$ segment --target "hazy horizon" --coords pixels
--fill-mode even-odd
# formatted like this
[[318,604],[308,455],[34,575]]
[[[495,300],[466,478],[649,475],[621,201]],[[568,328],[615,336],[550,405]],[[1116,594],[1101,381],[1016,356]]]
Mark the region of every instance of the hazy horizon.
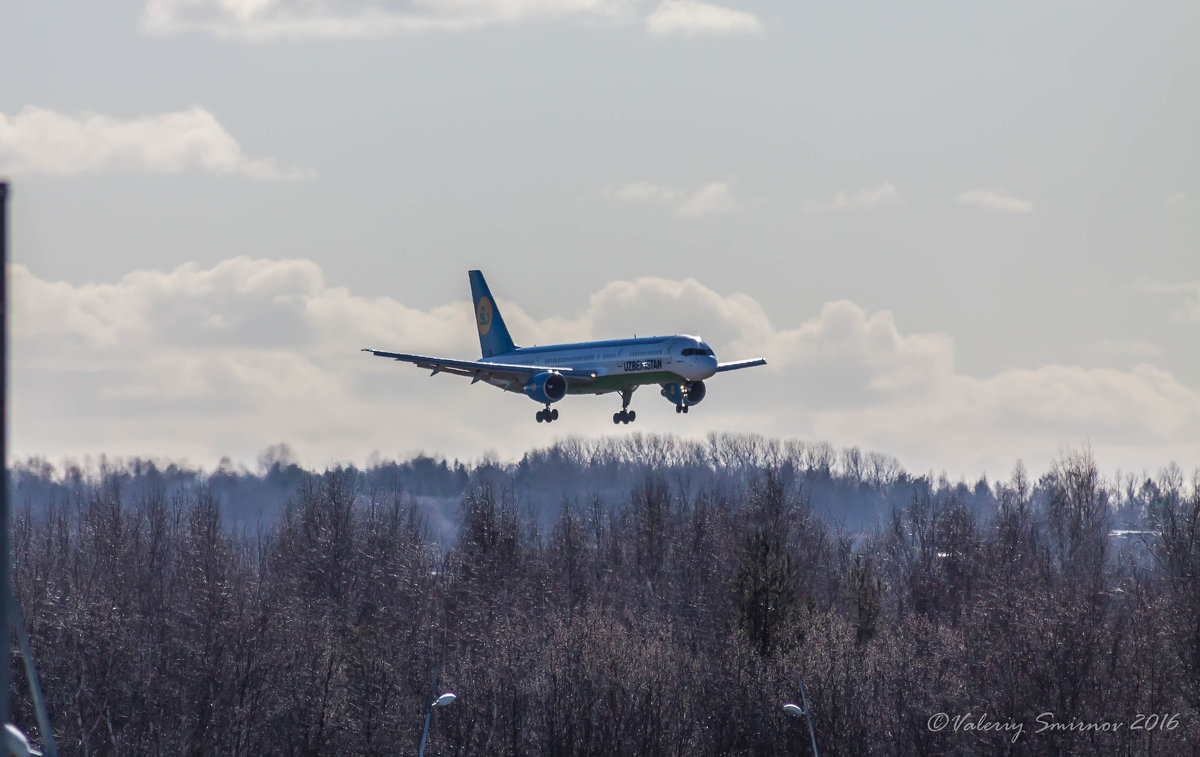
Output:
[[[127,454],[87,453],[78,456],[10,455],[10,467],[49,464],[56,480],[63,480],[69,467],[76,467],[86,476],[98,476],[104,467],[113,472],[136,462],[151,462],[161,471],[173,466],[207,476],[224,472],[262,476],[269,472],[273,465],[295,465],[310,473],[320,473],[347,467],[363,470],[427,459],[453,467],[460,464],[469,469],[494,464],[504,467],[516,466],[529,456],[554,451],[564,445],[578,444],[590,449],[603,450],[640,437],[648,443],[694,444],[706,454],[714,440],[638,431],[631,434],[587,437],[565,435],[507,457],[488,450],[474,457],[447,455],[439,451],[419,449],[389,454],[373,451],[361,460],[350,459],[310,460],[288,443],[280,442],[263,448],[251,457],[235,458],[226,455],[209,460],[194,460],[161,455],[131,453]],[[872,454],[893,460],[902,472],[912,479],[973,485],[982,479],[992,486],[1009,482],[1017,469],[1034,482],[1080,455],[1092,457],[1105,486],[1118,489],[1130,479],[1138,483],[1148,480],[1156,481],[1173,465],[1182,473],[1185,484],[1200,480],[1200,465],[1185,466],[1176,460],[1164,460],[1161,464],[1139,468],[1108,466],[1086,445],[1066,447],[1040,465],[1030,465],[1024,458],[1015,458],[1006,470],[952,471],[945,467],[914,469],[898,457],[882,449],[834,446],[825,441],[757,436],[763,448],[787,458],[789,444],[811,447],[826,445],[833,455],[832,473],[846,475],[848,450],[856,450],[866,461]],[[744,438],[740,435],[720,434],[724,437]]]

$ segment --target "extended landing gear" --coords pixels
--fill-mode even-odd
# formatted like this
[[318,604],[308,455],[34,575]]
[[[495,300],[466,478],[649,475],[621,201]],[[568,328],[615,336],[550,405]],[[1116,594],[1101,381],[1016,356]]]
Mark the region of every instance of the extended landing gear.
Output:
[[688,413],[689,406],[684,404],[676,404],[676,410],[677,414],[680,413],[684,413],[684,414]]
[[544,422],[549,423],[555,421],[559,418],[559,411],[556,409],[552,409],[548,406],[543,410],[541,410],[536,413],[536,420],[540,423]]
[[632,397],[633,389],[621,390],[620,393],[622,400],[622,410],[613,415],[613,420],[614,424],[628,423],[633,422],[636,418],[636,412],[627,409]]

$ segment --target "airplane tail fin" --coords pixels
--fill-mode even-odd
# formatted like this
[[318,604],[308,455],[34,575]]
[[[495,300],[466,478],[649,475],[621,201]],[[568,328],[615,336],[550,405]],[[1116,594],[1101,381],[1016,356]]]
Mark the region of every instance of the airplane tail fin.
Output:
[[470,270],[469,276],[482,353],[483,358],[512,351],[515,347],[499,310],[494,301],[482,273],[478,270]]

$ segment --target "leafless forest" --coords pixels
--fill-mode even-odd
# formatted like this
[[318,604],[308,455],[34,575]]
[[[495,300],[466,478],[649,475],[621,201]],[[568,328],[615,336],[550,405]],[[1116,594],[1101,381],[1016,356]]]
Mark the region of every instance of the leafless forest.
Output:
[[[528,454],[519,464],[461,464],[426,458],[311,473],[273,449],[254,475],[228,465],[209,473],[135,460],[52,467],[35,459],[14,467],[14,578],[61,752],[70,755],[415,755],[432,695],[454,690],[459,700],[433,712],[427,753],[497,755],[802,755],[811,752],[806,722],[783,711],[805,685],[821,754],[1194,754],[1200,737],[1200,472],[1189,478],[1173,463],[1151,473],[1102,475],[1087,451],[1067,454],[1048,471],[1029,474],[1018,464],[1007,481],[958,482],[906,472],[886,455],[747,436],[713,436],[703,444],[652,436],[567,442]],[[17,721],[37,738],[29,698],[14,657]]]

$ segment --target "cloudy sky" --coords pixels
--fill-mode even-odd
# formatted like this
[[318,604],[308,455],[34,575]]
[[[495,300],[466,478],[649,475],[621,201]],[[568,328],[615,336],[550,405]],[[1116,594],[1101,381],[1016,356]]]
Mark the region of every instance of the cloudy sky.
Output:
[[[251,465],[266,446],[287,441],[308,466],[426,452],[473,460],[490,453],[506,460],[565,435],[747,431],[889,452],[910,470],[1005,477],[1019,458],[1037,473],[1061,451],[1090,444],[1103,469],[1154,470],[1173,459],[1188,470],[1200,462],[1200,4],[1187,2],[828,3],[668,0],[57,0],[7,5],[0,25],[0,175],[11,181],[13,455],[146,455],[212,465],[224,455]],[[533,401],[360,354],[362,346],[470,358],[478,356],[465,271],[482,267],[519,344],[683,332],[703,334],[722,359],[766,356],[769,366],[714,378],[704,404],[682,417],[651,388],[634,395],[638,423],[614,428],[615,396],[570,398],[555,425],[535,424]]]

